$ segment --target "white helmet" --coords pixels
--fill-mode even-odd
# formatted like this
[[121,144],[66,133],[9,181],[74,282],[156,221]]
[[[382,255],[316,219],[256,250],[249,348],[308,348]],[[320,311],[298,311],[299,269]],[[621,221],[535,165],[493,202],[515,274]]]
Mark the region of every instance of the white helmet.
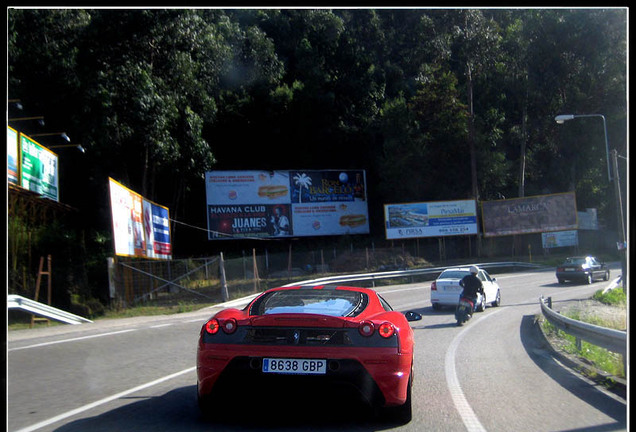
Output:
[[473,265],[474,266],[471,266],[469,270],[471,274],[477,274],[479,270],[478,267]]

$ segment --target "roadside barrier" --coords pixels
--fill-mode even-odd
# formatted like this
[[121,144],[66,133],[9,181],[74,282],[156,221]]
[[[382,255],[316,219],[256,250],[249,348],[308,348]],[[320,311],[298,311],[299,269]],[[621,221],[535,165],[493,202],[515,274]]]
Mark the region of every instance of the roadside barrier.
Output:
[[36,301],[17,295],[8,295],[7,300],[8,309],[18,309],[54,320],[73,325],[93,322],[90,320],[73,314]]
[[627,363],[626,359],[627,349],[627,333],[623,331],[607,328],[583,322],[566,317],[553,310],[551,297],[545,298],[541,295],[540,300],[541,310],[546,319],[556,327],[564,332],[573,336],[576,338],[577,348],[581,345],[581,340],[619,354],[622,356],[625,376],[627,376]]
[[[327,277],[304,281],[302,283],[303,285],[333,283],[341,283],[359,281],[371,281],[374,288],[375,286],[375,281],[382,279],[390,279],[437,274],[448,268],[456,266],[445,266],[443,267],[426,268],[410,270],[402,270],[383,272],[354,274],[342,275]],[[489,262],[485,263],[473,264],[485,270],[499,269],[514,270],[518,268],[538,269],[543,267],[536,264],[520,262]],[[299,285],[298,281],[284,286],[292,286]],[[465,267],[469,265],[458,265],[455,267]]]

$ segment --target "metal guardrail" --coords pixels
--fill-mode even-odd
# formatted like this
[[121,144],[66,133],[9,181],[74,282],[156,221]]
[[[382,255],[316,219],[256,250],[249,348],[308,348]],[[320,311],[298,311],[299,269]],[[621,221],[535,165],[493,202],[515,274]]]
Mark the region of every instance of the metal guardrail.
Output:
[[[372,286],[375,286],[375,280],[409,277],[427,275],[439,273],[448,268],[457,267],[465,267],[469,264],[461,264],[463,265],[428,268],[409,270],[400,270],[384,272],[367,273],[333,276],[304,281],[302,283],[296,282],[284,286],[307,285],[314,284],[337,283],[360,281],[372,281]],[[488,263],[473,264],[483,269],[504,268],[528,268],[535,269],[542,268],[543,266],[531,263],[517,262],[486,262]]]
[[622,355],[624,368],[626,368],[627,340],[627,333],[623,331],[607,328],[575,320],[562,315],[551,309],[551,297],[547,299],[548,304],[546,304],[546,299],[541,295],[540,302],[542,312],[548,321],[561,330],[577,338],[577,345],[580,345],[580,340],[584,340],[592,344]]
[[74,325],[85,323],[92,323],[92,321],[65,311],[35,301],[18,295],[8,295],[7,300],[8,309],[19,309],[54,320]]

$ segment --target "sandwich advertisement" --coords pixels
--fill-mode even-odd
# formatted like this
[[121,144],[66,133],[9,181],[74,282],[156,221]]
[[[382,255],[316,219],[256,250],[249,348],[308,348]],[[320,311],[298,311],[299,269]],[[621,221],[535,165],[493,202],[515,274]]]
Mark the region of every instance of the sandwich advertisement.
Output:
[[171,259],[172,254],[169,221],[169,212],[167,208],[156,204],[144,198],[111,178],[109,178],[109,185],[115,254],[121,256],[137,257],[157,259]]
[[206,173],[206,186],[209,239],[223,239],[257,237],[266,238],[355,234],[369,234],[365,170],[296,170],[291,171],[211,171]]
[[389,204],[384,206],[386,239],[397,239],[462,235],[472,235],[478,233],[476,202],[472,200],[457,201],[423,202],[417,203]]

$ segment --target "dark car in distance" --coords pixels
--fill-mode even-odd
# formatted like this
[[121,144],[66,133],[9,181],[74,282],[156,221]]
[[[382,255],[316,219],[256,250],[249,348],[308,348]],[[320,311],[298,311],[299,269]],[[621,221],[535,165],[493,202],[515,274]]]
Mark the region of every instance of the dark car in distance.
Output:
[[590,284],[597,280],[601,280],[608,281],[610,277],[610,271],[606,264],[597,260],[594,256],[578,256],[566,258],[563,264],[557,267],[556,272],[557,281],[561,284],[570,281],[582,282]]

